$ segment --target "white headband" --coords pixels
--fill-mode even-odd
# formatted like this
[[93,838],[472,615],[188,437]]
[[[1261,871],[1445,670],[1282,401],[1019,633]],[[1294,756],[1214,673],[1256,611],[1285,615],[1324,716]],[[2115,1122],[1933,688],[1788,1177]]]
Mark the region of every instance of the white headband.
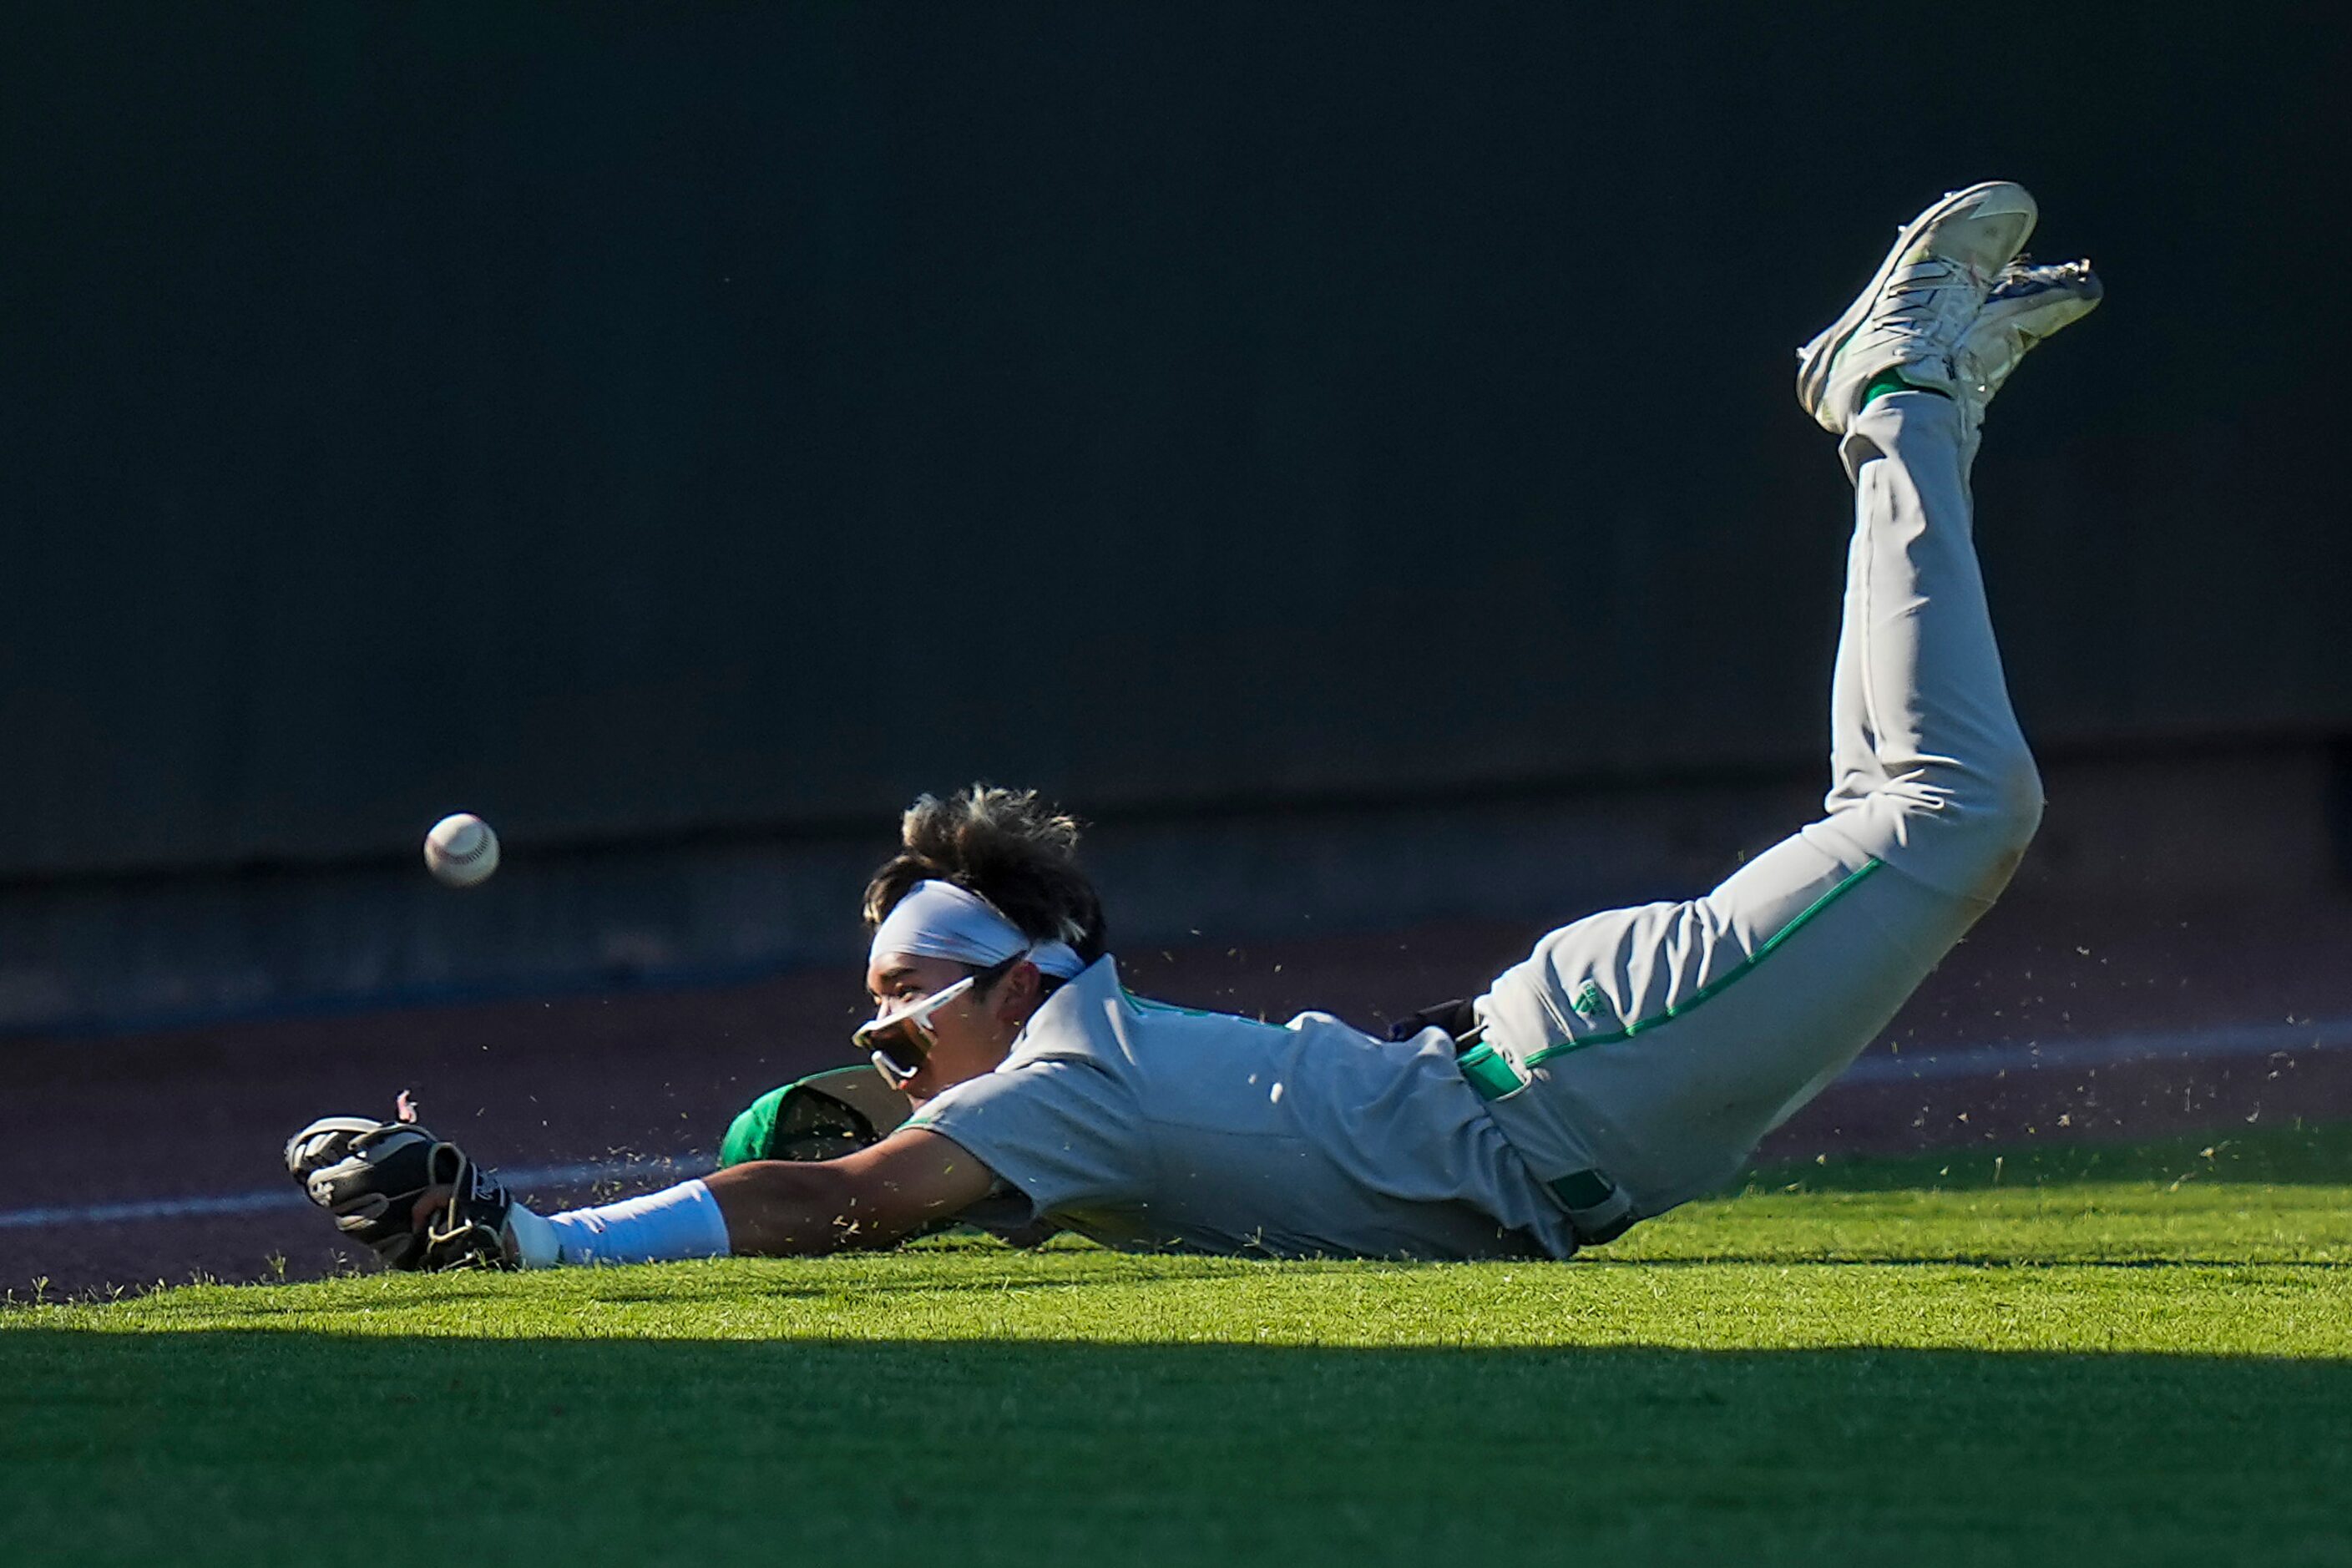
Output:
[[1057,940],[1034,943],[983,899],[954,884],[927,879],[913,886],[876,930],[869,953],[869,966],[887,955],[940,958],[985,969],[1025,954],[1042,973],[1065,979],[1077,975],[1086,966],[1072,947]]

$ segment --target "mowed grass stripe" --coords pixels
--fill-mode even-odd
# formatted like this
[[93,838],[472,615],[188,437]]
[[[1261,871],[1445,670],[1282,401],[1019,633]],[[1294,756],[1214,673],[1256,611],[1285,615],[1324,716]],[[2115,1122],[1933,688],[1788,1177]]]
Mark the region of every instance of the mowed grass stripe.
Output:
[[303,1539],[373,1542],[423,1531],[480,1561],[604,1563],[1118,1562],[1427,1564],[1433,1558],[1663,1563],[2341,1563],[2352,1510],[2352,1194],[2333,1133],[2149,1151],[2139,1166],[2106,1151],[2092,1181],[2057,1158],[2017,1185],[2021,1163],[1901,1171],[1883,1163],[1763,1173],[1747,1195],[1689,1207],[1570,1265],[1275,1264],[948,1242],[883,1257],[172,1290],[133,1300],[0,1311],[0,1542],[7,1561],[253,1563]]
[[70,1385],[38,1426],[11,1422],[0,1436],[15,1561],[256,1562],[299,1540],[377,1542],[377,1530],[452,1531],[440,1550],[486,1563],[1324,1562],[1426,1563],[1433,1552],[1498,1553],[1537,1562],[2326,1562],[2352,1469],[2340,1425],[2352,1378],[2342,1364],[2237,1358],[1842,1351],[1769,1353],[1658,1350],[1361,1350],[1066,1343],[402,1340],[226,1333],[76,1341]]
[[[542,1340],[605,1338],[1274,1344],[1378,1347],[1648,1345],[1696,1349],[1774,1350],[1859,1346],[2342,1357],[2352,1352],[2352,1189],[2288,1189],[2299,1204],[2283,1214],[2242,1191],[2221,1208],[2207,1194],[2172,1203],[2204,1213],[2145,1215],[2118,1201],[2063,1209],[2015,1200],[1837,1197],[1710,1205],[1629,1245],[1570,1264],[1422,1266],[1126,1257],[1075,1247],[1025,1255],[991,1245],[927,1248],[892,1257],[646,1267],[530,1276],[425,1279],[373,1276],[289,1287],[192,1287],[121,1303],[7,1314],[9,1327],[106,1334],[221,1331]],[[2295,1226],[2298,1216],[2335,1232],[2324,1244]],[[2233,1250],[2232,1227],[2256,1237]]]

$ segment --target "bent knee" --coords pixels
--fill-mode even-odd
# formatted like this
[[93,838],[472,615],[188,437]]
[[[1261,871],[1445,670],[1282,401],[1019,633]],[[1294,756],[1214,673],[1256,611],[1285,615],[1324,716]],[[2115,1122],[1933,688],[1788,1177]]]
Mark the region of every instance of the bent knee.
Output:
[[2031,757],[2021,746],[1994,753],[1979,752],[1966,767],[1950,759],[1927,759],[1853,798],[1832,801],[1829,819],[1823,824],[1840,844],[1907,873],[1911,879],[1974,906],[1987,906],[2005,889],[2041,825],[2043,812],[2042,783]]
[[2042,824],[2045,803],[2042,780],[2032,755],[2021,747],[1990,765],[1980,764],[1944,782],[1937,809],[1916,820],[1919,833],[1938,836],[1979,882],[1973,894],[1989,899],[2005,887]]
[[2042,778],[2032,754],[2021,746],[2001,757],[1996,765],[1973,770],[1968,795],[1974,808],[1970,813],[1983,837],[2021,853],[2030,842],[2042,823],[2045,802]]
[[1977,872],[1997,870],[2004,882],[2039,828],[2045,805],[2042,780],[2031,754],[2021,746],[1990,760],[1979,759],[1966,765],[1941,758],[1904,773],[1873,790],[1879,810],[1893,809],[1896,842],[1927,849],[1939,862],[1949,865],[1955,858],[1966,863],[1965,879],[1974,882]]

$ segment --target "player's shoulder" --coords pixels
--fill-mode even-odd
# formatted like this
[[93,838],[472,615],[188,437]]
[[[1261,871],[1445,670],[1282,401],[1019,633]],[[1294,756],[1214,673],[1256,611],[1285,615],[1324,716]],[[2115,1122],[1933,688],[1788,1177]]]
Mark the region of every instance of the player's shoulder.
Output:
[[1284,1027],[1255,1017],[1160,999],[1129,989],[1112,956],[1105,955],[1054,994],[1032,1018],[1007,1062],[1008,1068],[1051,1060],[1087,1061],[1119,1072],[1139,1068],[1164,1055],[1195,1053],[1214,1042],[1273,1041],[1283,1037]]

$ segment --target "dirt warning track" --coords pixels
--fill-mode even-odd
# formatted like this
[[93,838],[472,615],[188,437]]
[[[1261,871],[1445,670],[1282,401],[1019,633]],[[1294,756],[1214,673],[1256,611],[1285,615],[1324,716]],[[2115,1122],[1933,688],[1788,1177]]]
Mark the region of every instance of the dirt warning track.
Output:
[[[866,1013],[857,974],[825,970],[714,990],[507,1001],[302,1019],[235,1022],[109,1038],[23,1039],[0,1044],[0,1289],[71,1293],[215,1279],[304,1278],[367,1264],[340,1247],[283,1174],[279,1150],[289,1133],[322,1113],[389,1114],[395,1091],[415,1090],[428,1125],[507,1173],[532,1198],[561,1203],[658,1184],[707,1168],[728,1119],[756,1093],[796,1075],[849,1060],[848,1032]],[[1767,1157],[2154,1133],[2352,1115],[2352,978],[2333,959],[2352,947],[2352,912],[2333,905],[2250,919],[2141,910],[2133,919],[1999,909],[1933,977],[1853,1072],[1771,1138]],[[1538,934],[1517,926],[1461,924],[1369,937],[1121,951],[1129,985],[1172,1001],[1279,1017],[1318,1005],[1370,1028],[1423,1005],[1475,991]]]

